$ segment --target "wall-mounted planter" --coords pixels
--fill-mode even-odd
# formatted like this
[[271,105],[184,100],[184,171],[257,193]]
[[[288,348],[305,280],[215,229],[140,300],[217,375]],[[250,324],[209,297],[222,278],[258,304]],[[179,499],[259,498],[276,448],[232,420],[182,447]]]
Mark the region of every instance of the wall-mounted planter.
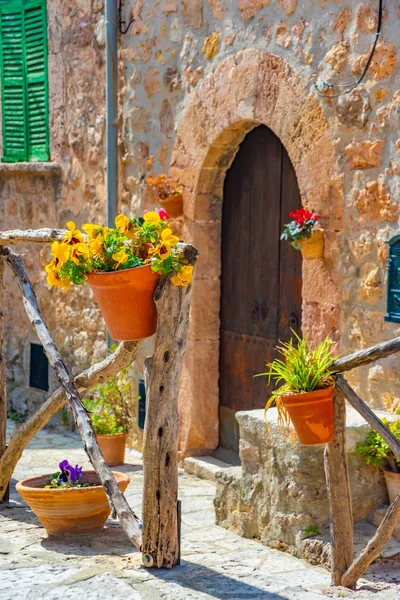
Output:
[[183,213],[183,195],[180,193],[178,193],[163,199],[160,198],[158,199],[161,205],[167,212],[169,216],[175,218],[181,216]]
[[312,231],[310,238],[296,242],[299,247],[303,257],[306,260],[311,260],[322,259],[324,254],[324,229],[317,229]]

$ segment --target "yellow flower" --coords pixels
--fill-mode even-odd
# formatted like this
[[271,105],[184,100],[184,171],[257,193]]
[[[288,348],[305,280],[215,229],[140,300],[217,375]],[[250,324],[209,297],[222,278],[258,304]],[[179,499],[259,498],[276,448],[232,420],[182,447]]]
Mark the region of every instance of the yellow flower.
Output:
[[175,285],[180,286],[186,286],[192,281],[193,273],[193,266],[183,266],[178,273],[171,278],[172,283]]
[[164,260],[170,256],[171,252],[171,247],[176,245],[179,241],[179,237],[172,235],[172,229],[167,228],[162,231],[161,236],[161,241],[159,245],[158,245],[151,254],[158,253],[160,259]]
[[126,252],[126,248],[122,248],[122,249],[112,255],[113,260],[117,261],[113,268],[116,270],[118,269],[120,265],[125,263],[129,259],[129,255]]
[[90,224],[86,224],[82,225],[83,232],[84,230],[87,235],[88,235],[88,239],[91,240],[97,238],[102,232],[102,227],[98,225]]
[[56,260],[57,267],[60,269],[64,263],[68,261],[70,257],[71,248],[69,244],[65,242],[59,243],[58,241],[54,241],[51,247],[51,254]]
[[62,289],[69,290],[70,288],[70,281],[66,278],[62,279],[60,278],[58,273],[54,272],[49,272],[47,276],[47,281],[50,286],[54,286],[58,287]]
[[75,228],[75,224],[73,221],[69,221],[66,225],[69,231],[64,234],[63,239],[66,243],[70,244],[74,244],[79,242],[83,242],[83,237],[82,232]]
[[90,253],[91,256],[100,255],[102,254],[103,245],[104,239],[102,235],[98,235],[97,237],[90,239],[88,239],[88,246]]
[[161,220],[159,215],[157,212],[153,211],[148,211],[150,212],[146,212],[143,216],[144,221],[150,223],[157,223]]
[[131,223],[128,217],[127,217],[122,213],[115,218],[115,223],[116,227],[120,230],[121,233],[125,233],[130,230],[131,224]]
[[79,265],[80,263],[79,257],[83,257],[85,259],[89,258],[89,248],[82,242],[83,243],[78,243],[73,246],[70,258],[75,264]]

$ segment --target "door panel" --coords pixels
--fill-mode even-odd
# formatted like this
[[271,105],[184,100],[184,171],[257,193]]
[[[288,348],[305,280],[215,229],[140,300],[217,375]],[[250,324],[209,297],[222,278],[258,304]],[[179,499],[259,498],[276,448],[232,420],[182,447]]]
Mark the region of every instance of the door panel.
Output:
[[290,327],[300,330],[301,306],[301,256],[288,245],[280,242],[281,229],[288,217],[288,212],[300,207],[300,198],[295,174],[287,154],[278,138],[267,127],[259,126],[246,136],[225,179],[222,225],[221,324],[220,361],[220,401],[221,435],[221,444],[230,449],[237,449],[237,432],[232,412],[264,407],[267,399],[266,378],[254,379],[254,375],[265,370],[265,364],[274,357],[274,348],[279,338],[286,339],[290,336]]

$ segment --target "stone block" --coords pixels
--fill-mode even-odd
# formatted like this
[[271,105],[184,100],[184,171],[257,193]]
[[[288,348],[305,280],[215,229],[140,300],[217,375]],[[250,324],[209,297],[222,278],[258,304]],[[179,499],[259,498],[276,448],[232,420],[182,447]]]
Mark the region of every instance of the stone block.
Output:
[[220,277],[221,269],[221,224],[214,222],[188,222],[184,225],[183,232],[183,236],[186,242],[194,245],[199,251],[199,255],[196,270],[196,278],[203,279],[211,279]]
[[196,340],[219,340],[219,336],[220,322],[219,318],[220,300],[220,283],[218,279],[199,279],[195,278],[193,285],[190,315],[189,339]]
[[371,141],[367,140],[359,142],[353,140],[352,143],[347,146],[344,151],[346,160],[351,170],[358,169],[365,169],[379,167],[382,161],[382,158],[385,142],[384,140],[375,140]]

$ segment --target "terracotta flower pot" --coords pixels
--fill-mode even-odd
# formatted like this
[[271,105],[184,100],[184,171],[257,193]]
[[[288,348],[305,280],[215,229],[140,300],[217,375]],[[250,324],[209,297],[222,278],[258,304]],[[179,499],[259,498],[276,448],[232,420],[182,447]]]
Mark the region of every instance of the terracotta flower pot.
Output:
[[157,327],[157,313],[153,295],[159,280],[159,275],[151,271],[151,265],[146,265],[114,272],[101,272],[88,274],[87,281],[92,290],[112,338],[119,341],[127,341],[146,338],[154,334]]
[[[49,474],[23,480],[17,483],[16,488],[24,500],[30,507],[42,523],[49,535],[76,534],[98,532],[102,530],[110,513],[110,509],[104,489],[101,485],[84,488],[46,489],[41,487],[48,484],[53,475]],[[113,472],[121,491],[125,491],[130,481],[130,477],[126,473]],[[99,482],[97,474],[93,471],[85,471],[81,482]]]
[[111,434],[97,435],[97,440],[102,451],[104,458],[109,466],[115,466],[124,464],[126,439],[126,433],[120,433],[118,434]]
[[333,387],[329,387],[311,392],[282,396],[282,403],[289,415],[300,443],[305,446],[323,444],[330,442],[333,438],[334,429],[333,418]]
[[398,494],[400,494],[400,473],[392,472],[393,471],[384,470],[384,475],[388,491],[389,499],[390,503],[393,503]]
[[169,216],[175,218],[181,216],[183,213],[183,195],[180,193],[178,193],[163,199],[159,198],[159,201],[161,205],[167,212]]
[[322,259],[324,254],[324,230],[322,229],[312,230],[311,237],[297,242],[300,248],[302,255],[305,260],[311,260]]

